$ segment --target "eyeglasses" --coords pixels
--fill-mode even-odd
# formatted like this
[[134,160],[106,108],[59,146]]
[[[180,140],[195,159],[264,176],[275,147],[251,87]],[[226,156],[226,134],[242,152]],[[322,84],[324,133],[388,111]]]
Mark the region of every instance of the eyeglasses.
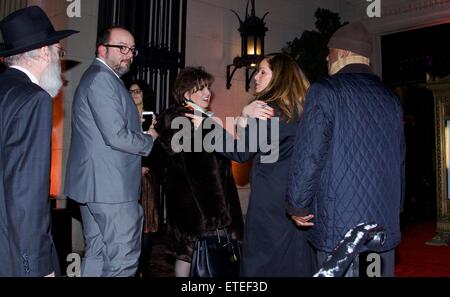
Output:
[[119,45],[103,44],[103,46],[108,47],[119,48],[121,54],[126,55],[131,51],[132,51],[134,57],[138,55],[138,50],[135,48],[131,48],[123,45]]
[[142,92],[142,90],[138,89],[132,89],[134,90],[129,90],[129,93],[132,95],[140,95]]
[[59,46],[55,45],[55,47],[59,50],[58,53],[59,57],[62,58],[66,56],[67,52],[65,49]]

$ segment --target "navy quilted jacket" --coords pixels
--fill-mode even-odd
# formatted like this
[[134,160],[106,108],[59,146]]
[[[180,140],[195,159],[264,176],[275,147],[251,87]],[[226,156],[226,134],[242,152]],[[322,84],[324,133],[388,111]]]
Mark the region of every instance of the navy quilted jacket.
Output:
[[374,222],[384,227],[386,231],[385,245],[371,248],[379,252],[393,249],[400,241],[400,230],[399,217],[404,185],[404,164],[405,148],[402,109],[396,96],[370,71],[369,67],[359,64],[347,65],[336,75],[324,79],[311,86],[307,94],[305,110],[297,132],[296,140],[288,183],[287,210],[288,214],[303,216],[310,213],[315,214],[309,236],[312,244],[319,250],[331,252],[349,229],[363,222]]

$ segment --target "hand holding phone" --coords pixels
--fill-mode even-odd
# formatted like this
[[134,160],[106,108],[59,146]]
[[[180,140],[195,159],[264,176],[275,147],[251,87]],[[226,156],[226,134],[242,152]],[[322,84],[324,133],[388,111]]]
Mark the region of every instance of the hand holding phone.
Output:
[[144,121],[142,124],[143,131],[148,131],[152,125],[154,116],[154,112],[152,111],[143,111],[142,116],[144,120]]

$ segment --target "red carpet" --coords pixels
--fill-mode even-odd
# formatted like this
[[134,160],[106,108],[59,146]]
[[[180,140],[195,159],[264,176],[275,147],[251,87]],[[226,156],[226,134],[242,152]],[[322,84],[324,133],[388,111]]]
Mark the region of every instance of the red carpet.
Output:
[[407,226],[402,233],[402,241],[396,251],[396,276],[403,277],[434,277],[443,276],[450,277],[450,246],[430,246],[425,244],[425,242],[430,241],[435,233],[435,222],[423,223]]

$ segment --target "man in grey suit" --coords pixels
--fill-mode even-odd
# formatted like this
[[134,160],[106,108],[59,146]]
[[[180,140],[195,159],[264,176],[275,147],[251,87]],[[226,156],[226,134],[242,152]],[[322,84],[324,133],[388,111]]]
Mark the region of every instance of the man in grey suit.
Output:
[[65,194],[80,204],[85,242],[85,252],[81,268],[81,276],[134,276],[137,268],[140,252],[143,217],[143,211],[138,202],[141,182],[141,157],[149,154],[157,134],[152,127],[147,133],[142,131],[139,113],[128,91],[119,77],[127,73],[137,52],[132,34],[123,28],[115,27],[107,30],[99,36],[97,43],[97,57],[82,77],[75,94],[72,111],[72,136],[66,173]]

